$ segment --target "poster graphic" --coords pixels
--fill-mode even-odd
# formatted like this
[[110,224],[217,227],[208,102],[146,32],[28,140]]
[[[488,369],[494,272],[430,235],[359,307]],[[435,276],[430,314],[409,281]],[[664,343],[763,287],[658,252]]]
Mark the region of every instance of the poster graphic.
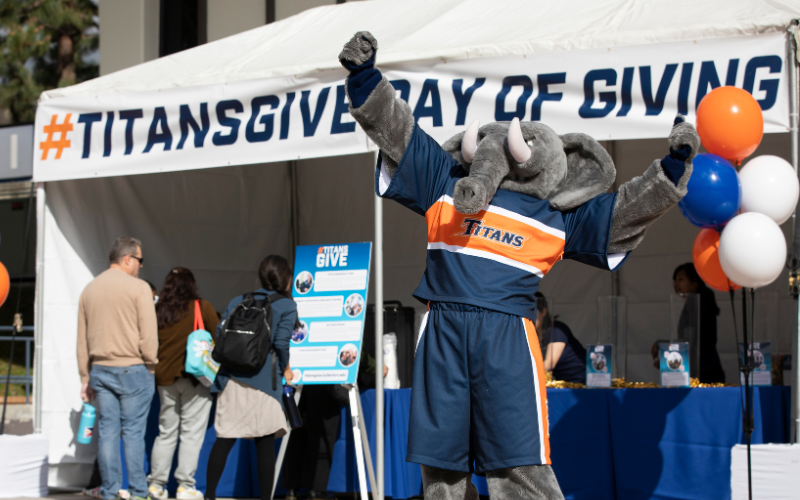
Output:
[[613,355],[613,346],[609,344],[605,345],[587,345],[586,373],[586,383],[587,387],[611,387],[612,379]]
[[[750,384],[756,386],[772,386],[771,342],[753,342],[751,344],[752,348],[753,370],[750,376]],[[744,360],[744,343],[739,343],[739,355]],[[740,372],[740,381],[744,385],[744,377]]]
[[371,242],[328,245],[297,246],[294,268],[293,295],[298,307],[299,327],[293,331],[290,350],[290,365],[293,370],[294,384],[355,384],[360,361],[371,257]]
[[664,387],[689,387],[690,383],[689,350],[689,344],[685,342],[677,343],[659,343],[660,359],[661,385]]

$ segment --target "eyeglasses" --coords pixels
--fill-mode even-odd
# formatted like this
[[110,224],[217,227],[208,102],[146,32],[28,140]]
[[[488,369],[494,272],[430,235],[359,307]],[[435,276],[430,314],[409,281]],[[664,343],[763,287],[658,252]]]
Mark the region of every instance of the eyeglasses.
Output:
[[140,266],[144,266],[143,265],[144,260],[143,257],[137,257],[131,254],[129,254],[130,257],[137,260],[139,262]]

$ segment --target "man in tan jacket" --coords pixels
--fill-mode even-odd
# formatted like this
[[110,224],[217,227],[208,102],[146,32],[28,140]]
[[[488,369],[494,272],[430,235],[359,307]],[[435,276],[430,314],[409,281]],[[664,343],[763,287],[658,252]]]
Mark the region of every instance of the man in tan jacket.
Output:
[[145,281],[137,278],[144,261],[140,242],[136,238],[122,237],[115,241],[109,255],[110,267],[86,286],[80,298],[79,309],[77,357],[82,386],[81,397],[86,402],[95,398],[99,416],[98,464],[102,481],[100,492],[104,500],[116,499],[122,484],[121,458],[119,451],[119,437],[122,432],[129,482],[128,490],[133,498],[148,498],[148,488],[144,469],[146,421],[155,388],[154,376],[158,347],[157,323],[151,290]]

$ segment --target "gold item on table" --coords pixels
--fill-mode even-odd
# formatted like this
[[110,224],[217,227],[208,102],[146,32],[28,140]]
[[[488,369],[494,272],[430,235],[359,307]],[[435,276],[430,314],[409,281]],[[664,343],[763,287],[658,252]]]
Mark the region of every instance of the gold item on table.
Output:
[[[554,379],[551,371],[547,371],[546,376],[547,380],[546,385],[547,388],[567,389],[579,389],[586,388],[586,384],[562,381],[558,381]],[[651,382],[626,382],[624,378],[613,378],[611,388],[663,388],[659,385]],[[690,378],[690,388],[736,387],[732,384],[716,383],[700,383],[698,378]]]

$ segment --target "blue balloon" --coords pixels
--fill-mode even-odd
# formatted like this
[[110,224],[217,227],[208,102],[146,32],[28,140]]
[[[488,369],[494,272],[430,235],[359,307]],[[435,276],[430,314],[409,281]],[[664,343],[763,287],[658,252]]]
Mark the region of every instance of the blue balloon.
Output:
[[741,187],[736,170],[730,163],[721,157],[710,153],[703,153],[696,156],[693,161],[693,171],[687,186],[687,194],[678,204],[681,212],[688,221],[694,225],[703,228],[720,228],[738,213],[741,200]]

